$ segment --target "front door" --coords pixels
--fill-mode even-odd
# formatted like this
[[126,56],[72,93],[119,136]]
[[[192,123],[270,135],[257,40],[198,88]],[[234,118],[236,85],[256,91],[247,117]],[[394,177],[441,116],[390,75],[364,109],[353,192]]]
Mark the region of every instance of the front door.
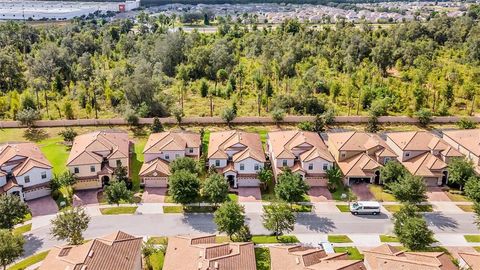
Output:
[[231,175],[228,175],[227,178],[228,184],[229,182],[230,187],[235,187],[235,176]]
[[107,175],[103,176],[102,175],[101,181],[102,179],[102,187],[109,185],[110,178],[108,177],[110,176],[105,176]]

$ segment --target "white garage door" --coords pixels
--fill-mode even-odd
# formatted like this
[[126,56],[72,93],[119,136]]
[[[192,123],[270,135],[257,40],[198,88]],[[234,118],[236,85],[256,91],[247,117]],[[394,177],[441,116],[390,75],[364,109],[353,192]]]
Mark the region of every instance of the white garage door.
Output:
[[49,196],[50,194],[51,193],[49,188],[47,187],[41,187],[43,188],[39,188],[27,191],[23,190],[25,200],[31,200],[42,197]]
[[239,188],[240,187],[258,187],[260,185],[260,181],[258,179],[252,178],[239,178],[237,182]]
[[143,178],[145,186],[146,187],[167,187],[168,181],[167,183],[167,178],[163,177],[157,178],[159,177],[145,177],[147,178]]
[[307,177],[305,180],[306,183],[311,187],[318,187],[316,186],[326,187],[328,184],[328,180],[324,178],[322,178],[316,177],[318,178],[312,177]]
[[424,178],[424,180],[427,186],[433,187],[434,186],[438,186],[438,179],[436,178]]

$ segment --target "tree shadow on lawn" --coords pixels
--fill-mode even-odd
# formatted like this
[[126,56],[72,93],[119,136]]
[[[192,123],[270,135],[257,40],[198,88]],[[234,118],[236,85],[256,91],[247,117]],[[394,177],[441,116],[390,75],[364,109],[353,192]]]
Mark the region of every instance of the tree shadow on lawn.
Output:
[[190,226],[195,230],[202,232],[209,233],[215,233],[217,229],[216,226],[213,221],[213,216],[212,214],[198,213],[199,214],[191,213],[185,213],[183,216],[182,221],[184,224],[188,224]]
[[24,235],[25,240],[24,251],[22,258],[25,258],[35,254],[36,253],[37,253],[42,246],[43,242],[43,240],[37,237],[30,233]]
[[24,138],[25,138],[29,141],[38,142],[44,140],[48,138],[48,134],[44,129],[36,128],[29,128],[24,131]]
[[433,213],[427,213],[424,215],[429,225],[436,227],[436,228],[441,230],[456,229],[458,228],[458,222],[454,219],[450,217],[445,216],[443,213],[439,212],[435,212]]
[[328,233],[333,231],[336,227],[334,223],[330,218],[317,216],[315,213],[303,213],[298,215],[297,216],[297,223],[303,225],[307,227],[307,229],[317,232],[324,233]]

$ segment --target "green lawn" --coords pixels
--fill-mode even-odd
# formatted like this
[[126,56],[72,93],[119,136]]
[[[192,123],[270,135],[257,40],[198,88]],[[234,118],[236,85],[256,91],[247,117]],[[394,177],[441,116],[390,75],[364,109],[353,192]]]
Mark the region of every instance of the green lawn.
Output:
[[[401,209],[402,205],[398,204],[399,205],[384,205],[384,208],[391,213],[395,213],[399,211]],[[418,205],[418,209],[419,208],[421,212],[432,212],[433,210],[432,206],[430,205]]]
[[25,233],[31,230],[32,226],[31,222],[30,224],[28,224],[21,226],[17,227],[12,230],[13,234],[18,235],[24,234]]
[[385,242],[399,242],[398,238],[396,236],[388,235],[380,235],[380,240],[382,243]]
[[151,270],[161,270],[163,267],[165,254],[161,251],[157,251],[148,257],[149,263],[151,267]]
[[375,198],[375,200],[382,202],[394,202],[396,201],[395,197],[391,194],[384,192],[383,187],[379,185],[377,185],[370,184],[368,187],[370,191],[373,195]]
[[480,235],[464,235],[465,240],[470,243],[475,243],[480,242]]
[[171,213],[210,213],[215,212],[216,208],[212,206],[188,206],[184,207],[180,206],[163,206],[163,211],[168,214]]
[[459,208],[466,212],[474,212],[473,205],[457,205]]
[[252,237],[252,241],[256,244],[263,244],[282,243],[298,243],[299,241],[295,236],[289,235],[283,235],[278,237],[278,240],[275,236],[265,235],[255,235]]
[[470,201],[467,197],[461,194],[449,192],[450,191],[446,191],[445,193],[449,198],[451,200],[455,202],[466,202]]
[[140,137],[135,139],[134,152],[131,158],[130,166],[132,167],[130,168],[131,174],[131,178],[133,185],[133,191],[137,192],[140,188],[140,182],[139,173],[144,160],[143,150],[147,141],[147,137]]
[[480,252],[480,246],[475,246],[477,247],[472,247],[478,252]]
[[[342,185],[344,184],[338,184],[336,190],[332,192],[331,191],[332,197],[333,199],[339,201],[348,201],[350,197],[351,200],[355,200],[356,198],[355,194],[351,191],[349,187]],[[344,199],[342,199],[342,194],[346,194],[348,196]]]
[[292,210],[295,212],[312,212],[313,208],[313,206],[311,205],[295,204],[292,205]]
[[238,195],[233,193],[229,193],[228,196],[229,201],[239,202],[238,201]]
[[328,241],[332,243],[349,243],[354,242],[346,235],[328,235]]
[[164,236],[156,236],[154,237],[150,237],[149,240],[152,244],[157,245],[166,245],[168,242],[168,237]]
[[19,262],[8,268],[8,270],[22,270],[26,268],[39,262],[43,261],[48,254],[49,251],[44,251],[31,256]]
[[336,205],[337,208],[342,212],[350,212],[350,208],[349,205]]
[[124,207],[125,206],[118,206],[120,207],[101,208],[100,207],[100,212],[104,215],[110,215],[129,214],[134,214],[137,208],[137,206],[131,206],[133,207],[128,206]]
[[263,247],[261,248],[255,248],[255,252],[256,266],[257,270],[270,270],[270,253],[268,248]]
[[349,254],[348,255],[349,259],[354,260],[363,260],[364,256],[365,255],[361,254],[359,250],[355,247],[334,247],[334,251],[337,253],[341,253],[345,252]]

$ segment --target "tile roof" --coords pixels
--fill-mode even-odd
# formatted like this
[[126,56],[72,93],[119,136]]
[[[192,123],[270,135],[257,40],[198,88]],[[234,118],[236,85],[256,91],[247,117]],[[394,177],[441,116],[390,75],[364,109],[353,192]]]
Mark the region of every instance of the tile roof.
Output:
[[412,174],[417,176],[428,177],[437,177],[442,176],[441,170],[447,168],[447,164],[439,158],[428,152],[425,153],[402,162],[405,168]]
[[157,173],[158,176],[166,176],[170,175],[170,170],[169,163],[168,163],[160,158],[156,158],[148,162],[143,163],[139,173],[140,176],[151,176],[156,173]]
[[458,254],[460,257],[466,264],[471,270],[480,270],[480,253],[458,253]]
[[449,256],[443,252],[410,252],[398,251],[398,249],[386,244],[371,250],[364,251],[365,261],[365,265],[372,270],[390,270],[394,269],[411,270],[457,270],[458,268],[452,262]]
[[128,134],[122,131],[108,130],[106,131],[98,131],[80,135],[75,138],[67,161],[67,165],[77,165],[101,163],[103,159],[102,155],[99,153],[108,152],[107,158],[129,158],[129,141]]
[[471,130],[455,130],[443,131],[444,136],[446,136],[450,138],[457,143],[467,149],[475,155],[480,157],[480,129],[473,129]]
[[[31,170],[33,168],[38,168],[51,169],[52,167],[50,163],[43,154],[36,144],[27,142],[21,143],[7,143],[0,146],[0,166],[6,163],[10,162],[14,163],[13,159],[21,160],[13,169],[12,172],[14,176],[20,176]],[[5,172],[0,171],[5,176]]]
[[173,151],[183,151],[187,148],[198,148],[201,146],[201,142],[200,135],[196,133],[184,131],[167,131],[169,132],[154,133],[150,135],[144,149],[143,153],[157,153],[168,150]]
[[299,245],[280,245],[269,247],[271,259],[271,270],[348,270],[366,270],[365,265],[359,260],[350,260],[346,253],[326,254],[323,249],[310,247],[306,247]]
[[11,189],[15,187],[17,187],[19,186],[15,180],[16,179],[11,179],[7,181],[6,184],[1,187],[0,188],[0,194],[3,194],[7,192]]
[[210,134],[207,158],[219,158],[224,159],[228,158],[227,150],[230,149],[238,150],[239,151],[232,156],[234,162],[240,161],[247,158],[252,158],[260,162],[265,162],[265,156],[262,145],[261,140],[259,135],[255,133],[251,133],[233,130],[231,131],[227,131],[213,132]]
[[299,149],[306,148],[300,155],[300,160],[306,162],[318,158],[328,161],[333,162],[334,160],[327,147],[319,135],[315,132],[299,131],[295,131],[277,131],[268,133],[268,138],[272,154],[276,158],[295,158],[295,154],[293,150],[295,148]]
[[401,150],[406,151],[438,151],[442,153],[442,155],[450,157],[458,157],[462,156],[462,154],[450,146],[442,139],[436,136],[429,132],[423,131],[411,131],[409,132],[399,132],[387,133],[387,137],[391,139]]
[[362,153],[341,161],[337,161],[337,163],[342,172],[344,176],[349,177],[369,177],[374,175],[374,170],[375,170],[383,166],[371,157],[365,153]]
[[169,237],[168,244],[163,267],[163,270],[256,270],[256,265],[254,247],[253,243],[216,243],[215,239],[215,235],[200,235],[198,236],[185,235],[179,236]]
[[110,235],[92,240],[84,244],[77,246],[65,246],[61,247],[57,246],[51,249],[49,253],[39,268],[39,270],[63,270],[67,269],[74,270],[86,269],[91,270],[140,270],[138,263],[141,258],[142,237],[134,237],[123,232],[119,231]]
[[328,141],[333,145],[340,151],[367,151],[373,149],[377,147],[386,151],[383,155],[390,154],[387,156],[396,157],[396,155],[390,148],[382,138],[376,134],[371,133],[351,131],[351,132],[328,133]]

